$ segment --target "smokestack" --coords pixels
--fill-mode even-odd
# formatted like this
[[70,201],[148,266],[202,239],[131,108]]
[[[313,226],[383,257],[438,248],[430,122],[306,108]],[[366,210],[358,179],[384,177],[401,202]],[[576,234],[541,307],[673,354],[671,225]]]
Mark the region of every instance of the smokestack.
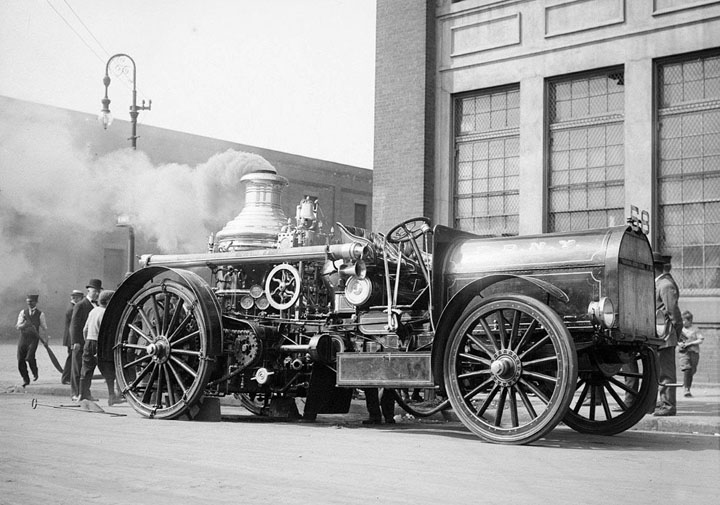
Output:
[[281,207],[281,196],[283,188],[289,184],[287,179],[274,173],[266,171],[260,171],[245,175],[239,181],[246,184],[245,203],[244,208],[233,220],[229,221],[221,231],[217,233],[216,242],[219,250],[243,250],[259,248],[272,248],[277,246],[278,234],[287,221],[286,217]]

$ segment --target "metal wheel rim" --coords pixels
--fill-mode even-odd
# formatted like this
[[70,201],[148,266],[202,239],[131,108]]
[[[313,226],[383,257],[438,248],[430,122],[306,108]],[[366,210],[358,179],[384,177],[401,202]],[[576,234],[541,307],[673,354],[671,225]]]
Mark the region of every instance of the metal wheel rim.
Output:
[[[571,400],[577,378],[577,361],[573,342],[567,329],[553,310],[530,297],[518,296],[489,298],[467,311],[461,318],[452,334],[446,352],[445,382],[453,409],[469,429],[485,440],[499,443],[522,444],[534,441],[551,431],[563,417]],[[498,330],[505,327],[504,337]]]
[[[121,314],[114,352],[118,385],[126,398],[136,411],[147,417],[173,419],[188,413],[192,418],[192,409],[197,409],[196,404],[201,397],[210,372],[207,355],[207,346],[209,330],[202,315],[202,306],[191,288],[169,279],[140,289],[128,303]],[[168,302],[171,310],[165,311]]]

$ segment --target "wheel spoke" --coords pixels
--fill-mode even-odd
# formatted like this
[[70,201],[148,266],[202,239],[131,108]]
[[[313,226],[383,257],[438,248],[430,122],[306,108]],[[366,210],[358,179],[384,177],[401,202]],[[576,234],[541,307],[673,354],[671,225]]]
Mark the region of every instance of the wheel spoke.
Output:
[[182,312],[182,308],[184,303],[183,299],[178,297],[178,300],[173,312],[172,317],[165,331],[165,334],[168,335],[175,330],[179,317]]
[[592,421],[593,420],[595,419],[596,401],[597,401],[596,394],[596,386],[592,386],[590,390],[590,402],[589,417]]
[[519,425],[518,410],[517,399],[515,395],[515,387],[511,386],[508,390],[508,394],[510,402],[510,407],[511,421],[512,427],[517,428]]
[[462,353],[458,356],[467,360],[475,362],[481,363],[489,367],[491,363],[490,360],[474,355],[466,353]]
[[159,364],[157,372],[157,389],[155,405],[159,408],[162,408],[162,403],[163,381],[164,377],[163,370],[163,366]]
[[174,330],[172,334],[168,336],[168,341],[171,342],[175,339],[182,330],[186,327],[189,322],[193,317],[192,311],[188,311],[188,313],[179,325]]
[[550,399],[538,388],[533,384],[521,378],[519,382],[529,389],[539,398],[546,404],[550,404]]
[[538,321],[534,318],[524,333],[520,341],[517,346],[514,350],[518,354],[520,350],[528,339],[533,335],[538,324]]
[[526,409],[530,415],[531,419],[537,418],[537,414],[533,407],[531,402],[527,395],[518,384],[516,387],[516,389]]
[[183,393],[183,397],[187,395],[188,389],[184,382],[180,376],[178,371],[172,365],[170,362],[166,362],[167,367],[169,368],[172,373],[172,374]]
[[132,383],[126,387],[123,393],[125,393],[129,390],[134,390],[140,382],[147,374],[150,370],[154,362],[150,362],[143,369],[136,377]]
[[490,357],[492,357],[494,353],[487,348],[484,343],[483,343],[476,337],[472,334],[467,332],[466,336],[468,339],[478,347],[486,354]]
[[469,392],[463,395],[463,399],[468,402],[474,397],[482,390],[488,385],[493,382],[492,378],[490,378],[486,380]]
[[203,354],[199,351],[195,351],[184,349],[177,349],[173,348],[172,353],[175,354],[193,356],[199,357]]
[[148,381],[144,392],[141,399],[143,403],[149,404],[152,396],[153,386],[155,382],[157,375],[158,368],[157,363],[153,363],[153,368],[150,377]]
[[523,362],[523,367],[525,367],[544,363],[551,362],[557,362],[558,360],[557,356],[552,355],[554,356],[550,356],[529,361],[525,362]]
[[151,359],[151,355],[144,355],[133,361],[124,365],[123,364],[123,369],[126,369],[137,365],[141,363],[150,359]]
[[488,369],[484,369],[486,370],[478,370],[470,372],[466,372],[462,374],[458,374],[458,378],[465,379],[482,375],[486,375],[491,373],[492,372]]
[[133,331],[139,335],[139,337],[144,339],[149,343],[155,342],[154,341],[150,336],[145,333],[139,328],[134,324],[128,324],[128,327],[133,330]]
[[499,352],[499,347],[491,329],[484,317],[480,317],[479,321],[485,332],[492,345],[495,352]]
[[502,308],[496,311],[496,316],[499,329],[500,343],[500,349],[503,350],[510,346],[506,343],[507,336],[506,323]]
[[[144,326],[146,326],[150,332],[149,335],[152,339],[149,342],[153,342],[157,339],[157,335],[155,332],[152,324],[145,313],[144,308],[138,305],[135,307],[143,322]],[[146,337],[146,335],[141,332],[142,336]]]
[[163,310],[162,322],[161,331],[163,335],[167,335],[168,325],[170,318],[171,299],[171,295],[164,289],[163,290],[164,298],[162,306]]
[[550,339],[550,335],[548,334],[547,334],[533,345],[527,350],[521,354],[519,354],[519,358],[524,361],[525,357],[531,354],[542,346]]
[[147,346],[143,345],[127,343],[122,343],[121,346],[122,349],[134,349],[139,350],[146,351],[147,347]]
[[476,412],[476,416],[482,417],[496,395],[499,389],[499,385],[495,384],[489,393],[487,397]]
[[628,386],[623,382],[618,381],[618,380],[611,376],[608,380],[613,384],[625,391],[637,397],[639,394],[639,390],[634,389]]
[[191,368],[183,361],[174,356],[170,355],[170,360],[171,360],[183,369],[187,373],[193,377],[193,379],[197,377],[197,375],[196,371]]
[[176,347],[185,342],[189,340],[198,336],[199,336],[200,332],[199,329],[188,334],[177,340],[173,341],[172,340],[172,344],[173,352],[177,352],[179,351]]
[[503,387],[501,391],[500,396],[496,409],[496,415],[494,423],[495,426],[498,427],[501,425],[502,418],[504,410],[507,393],[507,388]]
[[173,385],[170,379],[170,374],[168,370],[170,365],[166,363],[162,365],[162,370],[165,377],[165,383],[167,384],[168,396],[168,406],[173,406],[176,402],[175,397],[175,393]]
[[549,383],[556,384],[558,378],[539,373],[523,370],[522,375],[532,377]]
[[605,419],[611,419],[612,417],[611,411],[609,405],[607,398],[607,396],[604,391],[604,389],[601,385],[599,388],[599,393],[603,410],[605,415]]
[[162,335],[161,319],[159,311],[159,308],[157,300],[157,293],[154,293],[151,298],[152,298],[152,302],[153,308],[155,315],[155,330],[156,335]]
[[520,324],[521,316],[521,312],[516,309],[513,313],[512,323],[511,330],[507,346],[508,349],[512,349],[512,343],[514,339],[518,337],[519,333]]
[[623,410],[627,410],[628,407],[617,393],[609,384],[605,384],[605,386],[604,386],[616,402]]
[[590,383],[585,383],[584,387],[578,400],[573,410],[576,413],[578,413],[584,402],[590,387]]

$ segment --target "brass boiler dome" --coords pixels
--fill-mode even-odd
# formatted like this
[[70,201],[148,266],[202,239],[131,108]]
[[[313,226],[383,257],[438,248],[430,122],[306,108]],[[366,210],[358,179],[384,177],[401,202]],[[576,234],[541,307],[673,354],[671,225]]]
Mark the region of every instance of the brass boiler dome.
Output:
[[216,236],[216,247],[220,250],[241,250],[277,247],[279,229],[286,224],[287,219],[281,207],[281,197],[282,189],[289,184],[286,178],[271,172],[253,172],[242,177],[240,181],[246,184],[245,202],[243,210],[221,230]]

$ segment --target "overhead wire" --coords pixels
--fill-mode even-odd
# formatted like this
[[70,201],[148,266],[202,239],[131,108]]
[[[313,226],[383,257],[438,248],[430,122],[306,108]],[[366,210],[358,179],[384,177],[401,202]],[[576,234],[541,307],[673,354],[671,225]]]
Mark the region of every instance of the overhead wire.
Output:
[[92,48],[80,34],[67,20],[57,9],[49,0],[45,1],[62,20],[76,35],[87,48],[103,63],[103,57],[96,52],[94,48]]
[[[62,0],[80,24],[95,42],[105,55],[103,58],[71,24],[59,10],[48,0],[45,1],[53,10],[91,52],[105,65],[111,55],[82,19],[72,7],[67,0]],[[120,78],[120,80],[127,89],[132,89],[132,79],[123,73],[116,73],[115,76]],[[141,89],[136,89],[139,94],[147,99]]]

